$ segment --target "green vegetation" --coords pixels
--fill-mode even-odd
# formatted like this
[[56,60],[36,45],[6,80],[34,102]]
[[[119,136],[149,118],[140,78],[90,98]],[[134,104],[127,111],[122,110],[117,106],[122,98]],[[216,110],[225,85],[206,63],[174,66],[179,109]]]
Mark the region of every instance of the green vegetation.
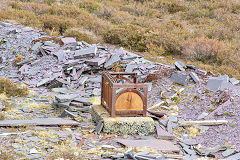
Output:
[[214,107],[210,107],[209,110],[211,112],[215,110]]
[[[75,36],[79,40],[84,40],[90,43],[101,42],[109,43],[125,47],[131,50],[143,53],[147,57],[153,58],[159,56],[174,57],[181,58],[202,68],[228,74],[234,76],[240,75],[240,58],[239,53],[240,49],[239,45],[240,25],[239,17],[240,11],[240,1],[232,0],[207,0],[199,1],[185,0],[181,1],[177,0],[102,0],[69,0],[58,2],[55,0],[46,0],[42,1],[32,0],[18,0],[14,1],[10,1],[2,7],[0,7],[0,20],[14,20],[24,25],[27,25],[42,29],[50,34],[55,35]],[[173,62],[166,57],[167,62]]]

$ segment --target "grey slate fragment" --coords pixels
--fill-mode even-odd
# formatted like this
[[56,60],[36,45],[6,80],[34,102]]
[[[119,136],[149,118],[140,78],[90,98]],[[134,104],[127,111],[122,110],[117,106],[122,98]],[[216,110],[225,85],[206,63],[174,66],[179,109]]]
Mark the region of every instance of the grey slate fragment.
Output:
[[61,108],[69,108],[70,104],[70,101],[66,101],[68,102],[64,102],[56,103],[57,106]]
[[208,113],[206,112],[204,112],[200,114],[197,118],[198,120],[203,119],[207,116],[208,116]]
[[97,134],[100,134],[101,130],[102,132],[103,126],[103,122],[101,121],[100,120],[95,129],[95,130]]
[[31,49],[33,51],[37,50],[38,49],[39,49],[42,44],[43,43],[38,42],[36,43],[35,43]]
[[167,140],[173,140],[175,137],[164,129],[166,128],[158,124],[156,126],[157,134],[158,138],[164,139]]
[[82,103],[87,106],[93,104],[90,102],[85,98],[75,98],[72,100],[78,102]]
[[100,76],[96,76],[98,77],[91,78],[87,80],[88,82],[95,83],[101,83],[102,81],[102,77]]
[[192,146],[193,145],[197,145],[198,144],[196,140],[197,139],[193,139],[189,138],[190,139],[183,139],[182,142],[187,145]]
[[221,87],[224,81],[223,79],[219,79],[215,77],[214,78],[212,77],[210,78],[208,79],[210,80],[208,80],[206,88],[211,91],[215,92],[219,90]]
[[63,84],[62,81],[59,80],[59,79],[55,79],[51,81],[47,88],[49,89],[53,88],[62,87]]
[[54,43],[50,41],[45,41],[44,44],[45,46],[56,47],[57,47],[57,44]]
[[128,64],[126,67],[125,72],[133,72],[133,71],[137,66],[138,65],[132,64]]
[[77,42],[75,38],[71,37],[64,37],[66,38],[62,38],[61,40],[65,46],[67,44],[72,44]]
[[227,149],[226,151],[222,152],[222,156],[225,157],[227,157],[235,153],[235,149]]
[[186,66],[180,61],[176,61],[174,64],[177,69],[181,71],[185,71],[184,67]]
[[44,79],[39,82],[38,82],[36,86],[39,87],[46,84],[50,82],[52,80],[49,78],[45,78],[47,79]]
[[237,153],[233,155],[223,160],[239,160],[240,158],[240,153]]
[[152,89],[152,83],[147,83],[148,87],[148,88],[149,93]]
[[108,58],[104,57],[102,58],[96,58],[88,60],[86,60],[86,63],[93,66],[99,66],[106,62],[106,59]]
[[65,109],[60,116],[62,118],[68,117],[71,118],[77,118],[78,116],[70,112]]
[[192,72],[189,73],[189,74],[192,79],[193,79],[195,83],[199,83],[200,81],[200,80],[196,73]]
[[172,82],[174,82],[178,84],[185,85],[186,84],[188,80],[188,76],[186,75],[180,74],[176,72],[174,72],[171,76],[171,78],[170,78]]
[[54,92],[65,94],[69,91],[65,88],[52,88],[51,91]]
[[54,52],[53,56],[54,54],[58,59],[59,62],[61,62],[65,60],[65,55],[64,51],[60,50],[58,52]]
[[85,76],[83,77],[79,80],[79,84],[82,85],[87,81],[88,77]]
[[240,81],[235,78],[230,78],[229,80],[231,84],[236,85],[240,83]]
[[196,69],[195,71],[197,74],[206,75],[207,75],[207,71],[200,69]]
[[0,111],[4,110],[3,109],[3,105],[1,101],[0,102]]
[[0,21],[0,25],[5,26],[3,27],[8,27],[12,25],[11,23],[1,22]]
[[79,96],[76,94],[67,94],[65,95],[56,95],[55,97],[58,102],[62,103],[63,102],[67,102],[72,100],[76,98],[77,97]]
[[199,69],[197,67],[191,64],[187,64],[186,67],[189,69],[193,69],[194,70]]
[[95,56],[97,51],[97,47],[95,46],[91,47],[88,47],[90,48],[80,50],[76,50],[75,53],[74,58],[76,59],[80,58],[93,57]]
[[190,149],[191,148],[187,145],[181,142],[179,142],[179,144],[187,154],[192,155],[196,155],[197,154],[194,150]]
[[108,69],[112,67],[113,67],[116,62],[120,61],[120,58],[118,54],[113,54],[115,55],[112,55],[110,59],[104,64],[104,68]]
[[165,127],[167,127],[168,121],[167,117],[166,119],[162,120],[160,118],[159,123]]
[[60,118],[37,118],[39,119],[25,120],[4,120],[0,121],[0,126],[54,126],[65,125],[69,125],[78,126],[79,124],[78,122],[71,120],[64,119]]

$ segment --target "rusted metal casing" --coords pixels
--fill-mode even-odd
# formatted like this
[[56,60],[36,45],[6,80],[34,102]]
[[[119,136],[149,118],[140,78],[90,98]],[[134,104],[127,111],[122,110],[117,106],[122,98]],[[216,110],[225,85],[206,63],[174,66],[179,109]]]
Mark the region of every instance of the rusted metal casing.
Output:
[[122,116],[146,116],[147,102],[147,96],[148,88],[147,84],[141,83],[137,83],[137,73],[115,72],[111,72],[103,71],[102,76],[102,84],[101,103],[111,115],[111,117]]

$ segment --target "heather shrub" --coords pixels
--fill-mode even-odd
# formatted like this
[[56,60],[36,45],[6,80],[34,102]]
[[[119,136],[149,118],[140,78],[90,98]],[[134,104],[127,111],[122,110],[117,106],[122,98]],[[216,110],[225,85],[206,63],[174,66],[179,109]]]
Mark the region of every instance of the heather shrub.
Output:
[[69,37],[77,37],[75,38],[79,41],[86,41],[86,42],[91,44],[101,42],[102,40],[102,39],[94,34],[94,33],[84,29],[77,28],[73,28],[68,30],[64,33],[64,36]]
[[77,22],[76,20],[71,18],[67,18],[63,16],[49,15],[43,15],[42,17],[41,15],[41,20],[43,24],[43,27],[46,31],[46,29],[53,30],[57,31],[59,34],[63,35],[64,32],[69,28],[76,26]]
[[10,18],[14,20],[16,20],[22,24],[25,25],[30,26],[34,26],[41,27],[41,24],[38,18],[35,14],[36,13],[28,11],[15,9],[10,9],[6,11],[5,11],[8,16],[8,18]]
[[187,41],[186,42],[183,49],[183,54],[188,58],[207,63],[223,64],[228,57],[229,56],[230,48],[222,42],[218,41],[214,39],[201,38],[199,39],[190,39]]
[[146,51],[147,47],[146,48],[146,43],[144,42],[145,38],[145,34],[146,30],[140,27],[132,25],[118,25],[111,28],[109,29],[104,36],[104,40],[108,43],[116,44],[117,45],[121,45],[128,48],[136,50],[141,52]]
[[95,11],[100,7],[98,3],[96,1],[92,0],[82,0],[78,2],[77,5],[79,8],[83,8],[90,12],[94,12]]
[[43,14],[47,12],[51,7],[49,5],[35,2],[29,2],[31,3],[21,4],[20,3],[20,7],[22,10],[26,10],[30,12],[33,12],[37,15]]

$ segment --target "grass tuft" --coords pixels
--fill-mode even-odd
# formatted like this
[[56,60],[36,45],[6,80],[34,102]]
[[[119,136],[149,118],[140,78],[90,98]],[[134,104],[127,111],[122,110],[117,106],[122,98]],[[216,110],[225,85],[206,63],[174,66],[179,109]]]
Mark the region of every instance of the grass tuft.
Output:
[[6,93],[6,96],[10,97],[14,96],[12,97],[22,97],[28,95],[28,88],[24,86],[20,86],[16,84],[9,79],[1,77],[0,78],[0,94],[4,93],[5,95]]

